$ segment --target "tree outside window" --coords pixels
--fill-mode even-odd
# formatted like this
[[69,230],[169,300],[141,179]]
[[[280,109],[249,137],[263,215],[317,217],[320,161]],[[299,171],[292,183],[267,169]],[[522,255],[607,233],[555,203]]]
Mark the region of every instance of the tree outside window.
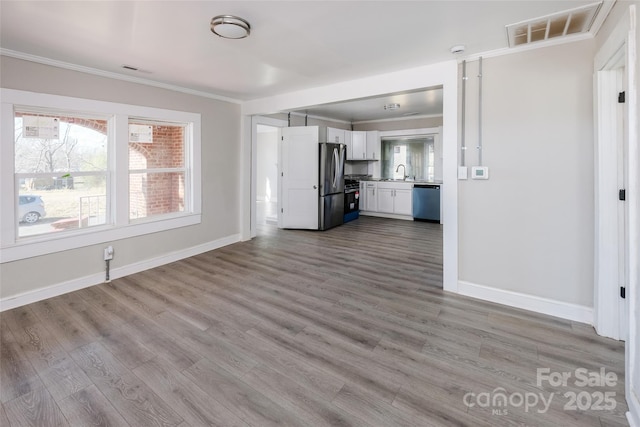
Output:
[[[17,208],[18,238],[106,224],[110,221],[107,205],[108,179],[107,118],[86,117],[70,114],[58,114],[17,110],[14,115],[15,137],[15,174],[18,199]],[[40,200],[30,204],[29,200]]]

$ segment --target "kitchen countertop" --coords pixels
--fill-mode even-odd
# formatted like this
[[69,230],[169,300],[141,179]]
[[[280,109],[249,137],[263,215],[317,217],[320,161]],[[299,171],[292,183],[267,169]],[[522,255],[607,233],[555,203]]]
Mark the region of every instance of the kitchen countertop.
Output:
[[442,185],[442,181],[438,181],[416,180],[408,180],[394,179],[372,178],[365,179],[361,179],[361,181],[385,182],[394,183],[422,184],[437,185]]

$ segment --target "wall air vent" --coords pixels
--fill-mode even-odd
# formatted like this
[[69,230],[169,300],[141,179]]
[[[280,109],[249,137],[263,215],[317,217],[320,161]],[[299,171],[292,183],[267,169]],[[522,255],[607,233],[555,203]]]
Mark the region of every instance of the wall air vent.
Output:
[[531,43],[541,41],[583,33],[588,33],[601,6],[602,2],[595,3],[533,19],[512,24],[506,26],[507,34],[510,48]]

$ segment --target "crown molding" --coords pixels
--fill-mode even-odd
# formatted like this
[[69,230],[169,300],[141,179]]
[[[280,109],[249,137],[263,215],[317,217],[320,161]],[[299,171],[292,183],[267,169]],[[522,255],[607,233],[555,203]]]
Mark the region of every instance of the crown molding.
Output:
[[411,120],[421,119],[434,118],[441,118],[444,116],[441,114],[433,114],[431,115],[419,115],[405,116],[393,118],[378,119],[353,122],[353,124],[365,124],[370,123],[391,122]]
[[[293,111],[289,113],[293,116],[305,117],[314,119],[319,120],[332,122],[346,124],[352,124],[350,123],[352,122],[343,120],[332,118],[307,114],[294,111]],[[283,114],[287,114],[286,111],[285,113],[281,113]]]
[[507,47],[475,54],[467,56],[468,57],[458,59],[458,63],[465,61],[469,62],[478,60],[482,57],[484,59],[520,53],[533,50],[576,42],[593,39],[594,35],[588,32],[584,33],[557,38],[547,40],[518,46],[513,48]]
[[[381,119],[358,121],[353,122],[327,117],[306,114],[294,111],[289,113],[293,116],[305,117],[320,120],[337,123],[348,124],[353,125],[358,124],[362,124],[384,122],[392,122],[409,120],[431,118],[441,118],[443,114],[423,115],[415,115],[411,116]],[[279,113],[282,114],[288,114],[286,113]]]
[[211,93],[159,82],[148,79],[107,71],[43,57],[3,48],[0,48],[0,55],[64,69],[95,75],[103,77],[135,83],[183,93],[217,100],[241,105],[244,101]]

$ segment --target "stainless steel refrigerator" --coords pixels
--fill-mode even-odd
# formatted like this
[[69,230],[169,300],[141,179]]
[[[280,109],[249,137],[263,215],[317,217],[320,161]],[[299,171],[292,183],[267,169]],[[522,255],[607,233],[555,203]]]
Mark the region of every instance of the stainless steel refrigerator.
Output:
[[320,148],[319,165],[319,230],[325,230],[343,224],[344,210],[344,168],[346,157],[346,148],[345,144],[329,143],[324,142],[319,144]]

